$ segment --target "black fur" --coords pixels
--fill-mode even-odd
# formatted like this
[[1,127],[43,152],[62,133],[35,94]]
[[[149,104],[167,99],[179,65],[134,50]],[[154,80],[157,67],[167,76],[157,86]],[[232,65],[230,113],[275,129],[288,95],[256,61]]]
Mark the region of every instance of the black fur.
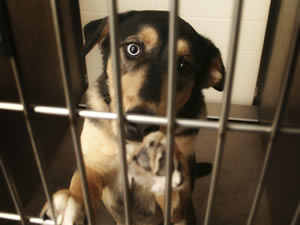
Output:
[[[160,44],[154,52],[148,57],[141,61],[139,61],[136,67],[142,67],[145,63],[148,67],[148,75],[140,92],[140,96],[146,101],[151,101],[155,102],[160,101],[160,94],[162,75],[167,73],[167,55],[168,29],[166,29],[168,20],[168,14],[161,11],[131,11],[120,15],[119,14],[120,36],[121,44],[129,36],[136,34],[142,27],[149,26],[153,27],[158,31]],[[186,40],[192,44],[193,65],[191,65],[193,69],[193,73],[196,73],[196,83],[195,88],[198,88],[198,93],[194,93],[201,96],[199,92],[204,86],[207,81],[211,62],[213,60],[217,57],[221,58],[219,50],[213,45],[211,41],[200,35],[187,23],[179,18],[179,27],[178,38]],[[86,39],[85,52],[86,53],[96,44],[107,22],[107,18],[104,19],[93,21],[86,25],[84,31]],[[104,68],[106,68],[107,57],[108,57],[110,50],[108,36],[101,43],[101,48],[103,55]],[[224,84],[222,81],[218,86],[214,87],[218,90],[222,90]],[[220,72],[225,76],[224,66],[222,63]],[[178,90],[180,87],[182,78],[179,77],[178,82]],[[189,111],[187,110],[181,109],[181,111]]]
[[[163,11],[132,11],[118,15],[119,26],[121,61],[121,76],[127,72],[138,71],[142,68],[147,68],[143,71],[146,75],[141,88],[137,94],[144,103],[159,103],[163,100],[161,95],[162,91],[163,81],[167,81],[168,57],[168,13]],[[219,91],[223,91],[225,71],[219,50],[211,41],[199,34],[186,22],[178,17],[178,39],[184,40],[189,43],[190,53],[187,60],[184,56],[178,57],[177,62],[178,66],[177,77],[177,93],[185,89],[190,82],[194,82],[191,88],[191,94],[176,112],[176,117],[194,119],[204,115],[206,110],[202,90],[208,86],[211,69],[217,69],[223,77],[222,81],[213,87]],[[109,36],[107,24],[108,20],[107,18],[93,21],[85,26],[84,31],[86,42],[84,50],[86,55],[96,43],[99,43],[103,58],[104,70],[102,75],[98,78],[99,93],[109,108],[112,100],[109,93],[108,76],[106,72],[107,62],[110,52]],[[158,35],[157,47],[151,48],[151,52],[145,52],[141,57],[133,58],[126,54],[127,38],[136,35],[141,29],[147,27],[152,27]],[[141,200],[141,198],[150,198],[149,202],[154,202],[152,193],[144,192],[140,186],[134,184],[130,193],[133,205],[131,205],[135,220],[141,224],[153,222],[153,216],[159,215],[162,216],[159,207],[153,211],[149,210],[146,201]],[[211,170],[211,164],[196,164],[195,159],[195,154],[189,160],[189,167],[191,187],[193,188],[196,178],[207,175]],[[126,139],[142,142],[145,133],[146,128],[151,131],[161,129],[157,126],[151,127],[135,126],[135,124],[125,123]],[[115,196],[114,206],[110,206],[114,216],[121,216],[120,221],[124,221],[123,214],[123,201],[120,196]],[[196,136],[198,129],[188,128],[176,128],[175,136]],[[124,113],[130,113],[152,115],[160,115],[141,105]],[[186,219],[191,219],[187,224],[193,224],[194,218],[193,210],[190,210],[191,215]],[[137,40],[136,43],[143,52],[145,45]],[[194,208],[189,201],[190,209]],[[149,165],[145,164],[144,166],[147,170]],[[154,220],[161,221],[162,217]],[[179,66],[183,63],[184,67]]]

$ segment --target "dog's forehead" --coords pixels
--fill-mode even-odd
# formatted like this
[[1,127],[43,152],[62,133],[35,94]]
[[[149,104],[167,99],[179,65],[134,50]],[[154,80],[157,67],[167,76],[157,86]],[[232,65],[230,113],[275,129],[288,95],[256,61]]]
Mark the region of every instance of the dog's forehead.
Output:
[[[144,43],[152,45],[159,43],[165,46],[168,41],[169,20],[169,16],[168,12],[164,11],[134,11],[131,15],[123,19],[121,23],[120,31],[120,35],[121,41],[125,41],[132,36],[136,36],[141,39]],[[178,38],[187,41],[188,45],[192,45],[193,41],[190,40],[195,38],[194,37],[198,35],[192,27],[186,22],[179,17],[178,26]],[[179,46],[183,46],[182,44]]]
[[[140,41],[144,43],[146,50],[150,50],[154,48],[161,47],[160,45],[163,43],[166,43],[165,37],[163,38],[161,34],[156,28],[150,25],[146,25],[142,27],[134,34],[130,35],[123,40],[123,41],[128,42],[138,39]],[[177,47],[177,54],[180,56],[190,55],[191,43],[190,41],[183,37],[178,36]]]
[[157,30],[153,27],[149,26],[145,26],[140,29],[137,34],[138,38],[143,41],[143,42],[148,48],[152,48],[158,45],[159,41],[159,34]]

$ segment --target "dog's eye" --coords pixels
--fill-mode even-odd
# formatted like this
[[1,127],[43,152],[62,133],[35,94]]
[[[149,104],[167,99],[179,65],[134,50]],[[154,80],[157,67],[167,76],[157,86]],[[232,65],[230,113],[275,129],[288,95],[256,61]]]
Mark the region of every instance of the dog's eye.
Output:
[[127,46],[126,50],[128,55],[131,56],[135,57],[139,55],[141,51],[140,52],[140,47],[136,44],[132,43],[128,45]]
[[180,57],[178,61],[177,69],[180,74],[181,72],[181,74],[189,72],[191,68],[191,65],[189,61],[185,60],[185,58],[184,57]]

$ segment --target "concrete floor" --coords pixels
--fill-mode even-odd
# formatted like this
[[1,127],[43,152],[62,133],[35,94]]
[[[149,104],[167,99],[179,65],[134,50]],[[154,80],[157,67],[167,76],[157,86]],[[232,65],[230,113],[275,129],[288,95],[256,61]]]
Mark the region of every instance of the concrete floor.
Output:
[[[259,134],[247,133],[229,132],[227,135],[220,179],[215,202],[212,224],[217,225],[237,225],[246,224],[247,219],[262,163],[263,155]],[[69,132],[67,133],[60,146],[49,168],[50,182],[51,190],[55,190],[68,187],[73,172],[75,167],[73,148]],[[201,130],[197,142],[196,159],[200,162],[213,162],[216,143],[216,132],[208,130]],[[194,205],[196,212],[198,225],[203,223],[211,175],[197,180],[193,196]],[[39,187],[26,208],[26,213],[31,216],[38,216],[41,208],[45,200],[41,187]],[[270,225],[270,218],[266,198],[264,194],[259,210],[255,225]],[[99,210],[99,214],[96,217],[97,224],[115,224],[110,217],[104,210]]]

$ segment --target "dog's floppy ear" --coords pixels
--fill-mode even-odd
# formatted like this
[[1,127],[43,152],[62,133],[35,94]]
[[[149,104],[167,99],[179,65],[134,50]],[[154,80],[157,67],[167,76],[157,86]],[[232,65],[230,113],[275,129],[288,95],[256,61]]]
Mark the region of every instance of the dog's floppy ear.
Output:
[[[85,44],[83,49],[85,56],[97,43],[101,43],[106,37],[108,37],[109,32],[108,17],[104,17],[104,18],[92,21],[85,25],[84,28]],[[127,11],[129,12],[122,13],[118,15],[119,24],[126,18],[127,18],[136,13],[135,11]]]
[[208,78],[206,86],[207,88],[212,87],[217,90],[219,91],[223,91],[224,87],[225,75],[225,68],[222,59],[221,54],[219,50],[211,41],[207,40],[208,42],[208,65],[209,65],[207,73],[208,73]]
[[105,18],[92,21],[85,25],[84,28],[85,44],[83,49],[85,55],[99,42],[105,37],[106,37],[109,31],[107,20],[108,21],[107,17],[106,16]]

